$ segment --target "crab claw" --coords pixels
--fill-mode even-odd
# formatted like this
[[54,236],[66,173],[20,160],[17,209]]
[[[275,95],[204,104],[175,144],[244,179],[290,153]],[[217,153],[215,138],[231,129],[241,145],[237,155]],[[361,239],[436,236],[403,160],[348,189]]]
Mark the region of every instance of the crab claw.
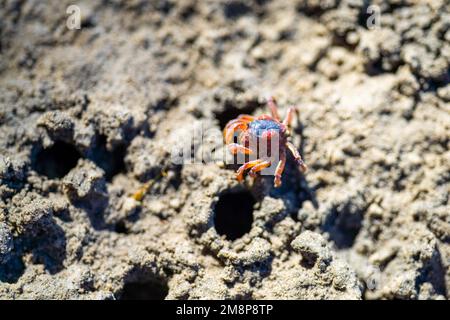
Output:
[[274,182],[274,187],[278,188],[279,187],[280,187],[282,183],[281,180],[281,175],[275,175]]
[[308,169],[307,165],[302,161],[304,160],[298,159],[296,161],[298,166],[299,166],[301,172],[304,173],[308,170]]

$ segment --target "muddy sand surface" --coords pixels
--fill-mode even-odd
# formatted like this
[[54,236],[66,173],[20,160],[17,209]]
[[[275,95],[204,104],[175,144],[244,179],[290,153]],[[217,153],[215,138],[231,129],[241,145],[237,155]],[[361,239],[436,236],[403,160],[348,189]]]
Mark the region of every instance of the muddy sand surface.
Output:
[[[0,0],[0,299],[447,299],[450,291],[450,148],[450,5],[448,1],[390,0],[386,1],[330,0],[293,0],[24,1]],[[221,130],[227,122],[242,113],[266,114],[265,96],[269,93],[276,97],[283,115],[291,104],[300,107],[300,121],[294,121],[292,141],[301,151],[310,169],[303,176],[289,157],[281,188],[273,188],[272,177],[247,178],[240,184],[235,179],[234,167],[213,160],[194,164],[173,162],[173,145],[191,145],[196,160],[222,145]],[[68,29],[66,8],[74,3],[81,11],[80,29]],[[189,135],[196,128],[209,133],[201,145]],[[150,186],[140,202],[129,196],[148,182]],[[379,24],[372,28],[368,5],[380,11]]]

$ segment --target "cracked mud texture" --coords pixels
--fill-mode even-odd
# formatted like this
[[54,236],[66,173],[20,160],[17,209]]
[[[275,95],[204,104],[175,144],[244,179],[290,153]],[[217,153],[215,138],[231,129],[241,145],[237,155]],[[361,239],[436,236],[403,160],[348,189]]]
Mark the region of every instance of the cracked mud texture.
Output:
[[[124,1],[1,1],[0,13],[0,298],[5,299],[388,299],[448,299],[450,292],[450,146],[450,6],[448,1],[268,0],[196,1],[192,0]],[[289,158],[281,189],[273,189],[271,177],[247,178],[244,184],[236,183],[233,168],[214,163],[177,165],[171,162],[172,146],[192,142],[188,138],[194,127],[210,134],[206,144],[197,149],[197,157],[221,146],[221,128],[240,113],[265,114],[264,96],[269,92],[277,98],[283,114],[292,103],[300,107],[301,122],[294,123],[292,140],[302,153],[311,170],[302,176]],[[73,3],[81,8],[81,30],[68,30],[66,8]],[[381,9],[381,25],[374,29],[367,28],[367,8],[374,3]],[[147,181],[154,181],[140,203],[129,196]]]

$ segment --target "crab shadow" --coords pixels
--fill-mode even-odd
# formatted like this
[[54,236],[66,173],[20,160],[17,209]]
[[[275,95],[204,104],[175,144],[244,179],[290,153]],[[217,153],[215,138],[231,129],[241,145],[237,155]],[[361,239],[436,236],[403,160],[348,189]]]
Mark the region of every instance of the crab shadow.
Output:
[[442,295],[448,299],[448,294],[446,286],[446,269],[442,260],[442,256],[437,246],[434,251],[430,260],[426,263],[423,266],[419,271],[419,275],[416,279],[415,287],[418,292],[420,291],[420,286],[425,282],[429,282],[432,286],[434,291],[438,294]]
[[[298,211],[302,206],[305,201],[310,201],[316,211],[320,207],[316,195],[316,188],[311,186],[311,184],[308,180],[308,173],[302,173],[299,169],[294,158],[290,152],[287,152],[287,158],[286,165],[282,179],[282,185],[278,188],[270,188],[269,195],[275,198],[281,198],[284,202],[290,214],[294,220],[297,220]],[[297,119],[296,125],[293,129],[293,134],[301,137],[300,142],[296,145],[294,144],[298,149],[301,155],[304,156],[305,142],[306,144],[303,133],[304,128],[301,122]],[[273,180],[273,177],[265,177],[264,179]],[[308,162],[306,158],[305,160],[306,164]],[[273,181],[267,181],[269,182],[273,184]]]

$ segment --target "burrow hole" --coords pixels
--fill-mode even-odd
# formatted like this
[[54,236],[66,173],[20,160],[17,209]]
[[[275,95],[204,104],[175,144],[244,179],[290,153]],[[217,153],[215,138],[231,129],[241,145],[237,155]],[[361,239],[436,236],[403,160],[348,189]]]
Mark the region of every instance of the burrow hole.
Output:
[[125,222],[123,221],[118,221],[114,226],[114,231],[121,234],[128,234],[128,229]]
[[153,276],[145,280],[135,281],[128,282],[124,285],[122,293],[120,297],[121,300],[164,300],[168,294],[169,289],[166,281],[158,277]]
[[70,170],[74,168],[81,157],[81,155],[77,149],[71,144],[57,140],[51,147],[40,150],[35,157],[33,165],[33,169],[40,174],[52,179],[64,177]]
[[224,7],[224,14],[227,19],[236,19],[240,17],[250,13],[252,10],[252,8],[242,1],[231,1],[227,3],[226,3]]
[[215,116],[219,123],[221,129],[224,129],[226,125],[229,121],[234,119],[236,118],[241,114],[252,114],[259,106],[258,102],[256,101],[250,101],[245,107],[241,108],[236,107],[236,106],[229,102],[226,103],[224,108],[222,111],[218,112],[215,113]]
[[216,231],[220,235],[225,235],[226,239],[233,241],[241,237],[250,231],[253,221],[253,208],[256,202],[256,200],[250,192],[246,190],[239,190],[241,191],[227,192],[221,195],[214,208],[214,222]]

